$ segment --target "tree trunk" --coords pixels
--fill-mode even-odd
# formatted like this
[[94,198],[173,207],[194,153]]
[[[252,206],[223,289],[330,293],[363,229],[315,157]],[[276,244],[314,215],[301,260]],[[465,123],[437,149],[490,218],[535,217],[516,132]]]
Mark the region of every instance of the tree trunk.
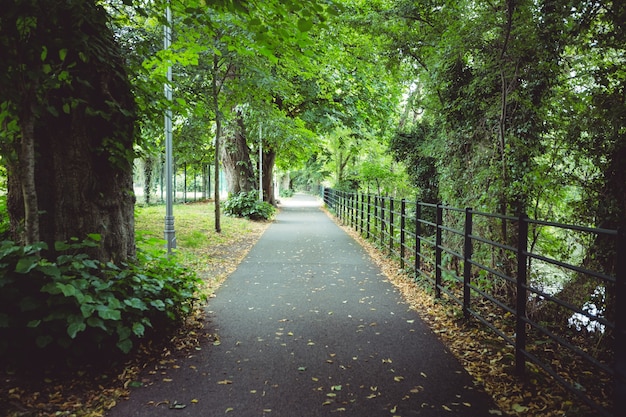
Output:
[[[48,244],[50,255],[54,256],[54,242],[77,238],[82,240],[90,234],[100,234],[102,245],[89,251],[92,256],[104,261],[124,261],[135,256],[134,223],[134,202],[132,174],[135,105],[118,47],[107,24],[107,16],[103,8],[88,1],[70,5],[62,2],[56,7],[46,9],[46,18],[37,19],[36,33],[32,34],[40,45],[56,45],[50,39],[57,40],[67,55],[55,65],[68,73],[69,81],[49,84],[39,89],[38,97],[45,97],[41,103],[27,103],[42,109],[35,116],[33,131],[35,154],[34,162],[35,198],[20,191],[31,187],[27,173],[9,169],[9,210],[13,230],[17,232],[33,208],[28,206],[36,200],[39,217],[39,238]],[[23,142],[28,139],[29,120],[19,111]],[[28,236],[18,232],[13,235],[16,240],[27,243],[36,236],[30,232]],[[28,152],[19,154],[21,165],[28,163]],[[32,64],[28,71],[36,71],[42,65]],[[60,52],[48,50],[50,56],[61,56]]]
[[221,152],[222,160],[228,187],[229,194],[235,195],[244,192],[248,192],[255,189],[255,173],[250,156],[250,150],[247,144],[243,119],[240,114],[237,114],[231,130],[232,132],[225,140]]
[[40,240],[38,205],[38,200],[35,177],[36,158],[35,149],[35,129],[34,104],[32,95],[28,94],[28,101],[23,112],[20,115],[21,139],[18,149],[19,171],[20,185],[24,208],[23,212],[24,218],[24,223],[23,244],[30,245]]
[[214,53],[213,60],[212,89],[214,110],[216,126],[215,141],[214,179],[214,216],[215,230],[217,233],[221,233],[221,219],[220,196],[220,160],[221,148],[220,150],[222,131],[222,116],[219,105],[219,100],[220,84],[218,83],[219,63],[219,56]]
[[263,182],[262,186],[264,197],[263,195],[263,200],[275,206],[277,205],[274,190],[273,171],[275,163],[276,156],[276,152],[272,150],[263,151]]

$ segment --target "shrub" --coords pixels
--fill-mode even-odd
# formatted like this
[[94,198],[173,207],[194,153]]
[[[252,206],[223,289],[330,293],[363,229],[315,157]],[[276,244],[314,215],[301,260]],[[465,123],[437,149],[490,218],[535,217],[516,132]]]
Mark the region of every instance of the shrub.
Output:
[[0,355],[15,353],[32,352],[45,348],[82,356],[99,352],[107,352],[115,348],[124,353],[131,351],[136,341],[144,337],[149,330],[158,331],[177,324],[191,312],[194,304],[202,298],[199,291],[201,280],[171,257],[139,251],[136,262],[120,265],[99,262],[90,258],[80,250],[97,244],[100,236],[94,235],[84,242],[56,243],[55,249],[64,253],[52,261],[39,256],[42,249],[46,249],[45,243],[27,246],[16,245],[12,240],[0,242]]
[[295,193],[293,189],[288,188],[286,189],[281,189],[279,192],[280,197],[289,198],[289,197],[293,197]]
[[253,220],[268,220],[273,216],[276,210],[271,204],[259,200],[258,192],[254,191],[244,192],[231,196],[224,202],[224,212],[228,215],[247,218]]

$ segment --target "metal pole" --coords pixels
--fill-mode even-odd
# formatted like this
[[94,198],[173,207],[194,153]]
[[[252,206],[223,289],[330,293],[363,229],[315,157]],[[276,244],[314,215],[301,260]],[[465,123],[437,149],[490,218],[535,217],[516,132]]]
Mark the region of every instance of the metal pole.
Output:
[[[169,255],[176,246],[173,210],[173,201],[172,170],[173,161],[172,142],[172,111],[170,106],[165,112],[165,129],[166,183],[166,204],[165,227],[164,233],[167,246],[167,252]],[[164,49],[169,49],[171,42],[171,11],[169,5],[166,8],[166,15],[167,23],[164,27]],[[171,102],[172,98],[172,70],[170,65],[167,70],[167,82],[165,86],[165,91],[166,99]]]
[[263,201],[263,161],[262,140],[262,127],[260,123],[259,126],[259,201]]

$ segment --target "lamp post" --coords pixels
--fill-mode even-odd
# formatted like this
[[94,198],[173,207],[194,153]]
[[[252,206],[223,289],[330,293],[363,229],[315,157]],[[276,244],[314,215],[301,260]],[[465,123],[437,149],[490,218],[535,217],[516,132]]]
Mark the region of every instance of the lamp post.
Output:
[[[168,256],[176,247],[176,243],[173,210],[173,197],[172,174],[173,157],[172,156],[172,111],[170,106],[165,112],[165,136],[166,192],[166,210],[164,235],[166,242]],[[166,18],[167,22],[164,28],[164,49],[168,49],[171,44],[171,11],[168,3],[166,10]],[[165,95],[167,100],[171,103],[172,99],[172,68],[168,65],[167,74],[167,82],[165,85]]]
[[262,127],[260,123],[259,126],[259,201],[263,202],[263,160],[262,139]]

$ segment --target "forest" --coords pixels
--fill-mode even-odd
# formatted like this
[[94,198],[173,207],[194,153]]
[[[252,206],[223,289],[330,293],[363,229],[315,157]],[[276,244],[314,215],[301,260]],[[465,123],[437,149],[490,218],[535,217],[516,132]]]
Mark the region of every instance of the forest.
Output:
[[[209,0],[9,0],[0,15],[0,271],[0,353],[47,347],[86,349],[85,342],[130,352],[136,340],[163,322],[176,321],[189,312],[199,280],[167,257],[157,260],[137,250],[134,217],[138,189],[142,189],[142,205],[156,201],[165,161],[164,113],[172,112],[173,162],[204,184],[225,182],[229,198],[262,190],[262,199],[270,205],[277,205],[276,185],[282,193],[331,187],[335,190],[389,196],[501,214],[611,230],[626,230],[626,6],[619,0]],[[541,253],[560,254],[569,262],[616,276],[618,268],[614,239],[543,234]],[[540,286],[578,306],[592,301],[610,316],[612,291],[598,286],[580,274],[564,277],[554,272]],[[504,245],[513,245],[516,230],[490,230]],[[219,233],[220,199],[218,191],[214,194],[216,227]],[[167,295],[158,279],[166,275],[182,277],[169,282]],[[494,265],[512,261],[493,258]]]

